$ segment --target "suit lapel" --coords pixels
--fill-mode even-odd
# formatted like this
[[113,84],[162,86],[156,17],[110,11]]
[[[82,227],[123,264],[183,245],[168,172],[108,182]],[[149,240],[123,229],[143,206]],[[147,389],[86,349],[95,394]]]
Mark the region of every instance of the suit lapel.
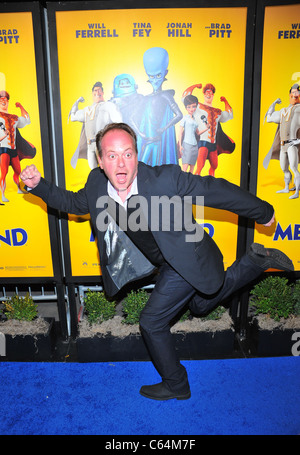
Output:
[[139,163],[138,170],[137,179],[138,191],[139,195],[146,197],[148,200],[149,194],[149,183],[150,177],[148,168],[142,163]]
[[104,172],[99,168],[99,170],[102,175],[99,176],[99,181],[97,185],[97,198],[108,194],[107,191],[107,184],[108,180]]
[[147,203],[146,205],[141,203],[141,207],[143,211],[144,215],[144,216],[148,222],[148,226],[150,226],[151,220],[151,204],[150,183],[150,179],[148,167],[142,163],[139,163],[137,178],[138,195],[146,199]]

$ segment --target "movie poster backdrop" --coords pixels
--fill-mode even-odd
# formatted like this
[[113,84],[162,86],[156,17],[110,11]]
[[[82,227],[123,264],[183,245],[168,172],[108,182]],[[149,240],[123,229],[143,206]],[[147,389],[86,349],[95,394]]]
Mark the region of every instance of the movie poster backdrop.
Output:
[[[183,100],[189,94],[197,97],[195,116],[202,149],[201,158],[187,158],[187,171],[197,172],[203,176],[212,175],[225,178],[240,186],[241,169],[247,13],[247,7],[194,8],[112,9],[94,9],[91,2],[79,10],[64,10],[58,4],[49,4],[50,47],[55,46],[58,64],[58,73],[52,75],[59,86],[62,139],[62,150],[57,150],[56,154],[63,154],[64,179],[67,190],[77,191],[84,186],[89,173],[97,164],[94,154],[95,148],[94,138],[96,130],[113,121],[124,121],[132,125],[138,136],[139,160],[154,165],[173,163],[183,167],[183,160],[178,149],[178,143],[182,133],[187,136],[196,134],[188,131],[189,125],[182,120],[190,116]],[[71,272],[73,276],[90,276],[99,275],[99,259],[94,237],[88,219],[70,216],[68,226],[71,261]],[[223,211],[205,209],[204,219],[198,219],[220,247],[224,255],[225,268],[235,261],[238,229],[238,217]]]
[[50,277],[54,276],[47,208],[41,200],[32,200],[28,194],[24,193],[20,185],[19,175],[22,169],[30,164],[35,164],[44,175],[43,153],[49,153],[49,149],[44,151],[42,145],[41,128],[48,129],[48,122],[41,124],[37,78],[37,71],[41,71],[42,60],[37,61],[34,33],[33,11],[27,11],[5,12],[12,4],[1,5],[0,14],[0,52],[1,56],[0,77],[0,162],[1,168],[0,179],[0,278],[29,278]]
[[299,252],[300,230],[299,168],[300,146],[289,142],[281,145],[281,141],[293,140],[300,137],[300,105],[299,93],[296,89],[300,82],[300,65],[298,56],[299,52],[300,28],[299,20],[300,14],[300,4],[288,5],[266,6],[264,12],[264,20],[261,81],[261,100],[259,126],[259,150],[257,174],[257,196],[267,200],[275,207],[276,221],[276,228],[270,228],[267,236],[266,231],[257,226],[254,235],[254,240],[267,246],[281,249],[292,259],[296,270],[300,270],[300,256]]

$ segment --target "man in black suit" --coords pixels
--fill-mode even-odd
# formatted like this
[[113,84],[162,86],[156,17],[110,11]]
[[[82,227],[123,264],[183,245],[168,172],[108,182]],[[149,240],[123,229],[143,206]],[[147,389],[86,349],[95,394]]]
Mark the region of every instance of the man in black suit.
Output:
[[158,267],[159,271],[155,287],[140,317],[141,330],[155,366],[162,378],[160,383],[142,387],[140,392],[143,396],[157,400],[186,399],[190,397],[190,389],[186,370],[177,357],[169,325],[179,311],[188,303],[193,312],[200,314],[211,310],[234,292],[250,282],[270,267],[287,271],[293,271],[293,265],[289,258],[278,250],[265,248],[258,244],[253,244],[248,252],[224,272],[222,254],[213,240],[195,221],[189,208],[196,203],[228,211],[253,219],[258,223],[268,226],[274,222],[274,211],[271,205],[225,180],[209,176],[203,177],[183,172],[176,164],[153,167],[138,162],[135,133],[127,124],[118,123],[106,126],[96,137],[99,167],[91,171],[85,187],[76,193],[61,189],[42,178],[38,170],[33,165],[26,168],[20,176],[29,191],[40,197],[50,206],[59,210],[79,215],[90,213],[92,224],[97,231],[97,239],[104,287],[108,295],[113,296],[126,284],[150,274]]

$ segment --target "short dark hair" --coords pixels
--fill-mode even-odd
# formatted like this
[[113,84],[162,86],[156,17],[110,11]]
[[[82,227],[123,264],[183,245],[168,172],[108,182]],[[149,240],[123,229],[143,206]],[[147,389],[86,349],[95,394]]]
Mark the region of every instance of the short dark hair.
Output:
[[99,155],[101,158],[102,154],[101,143],[103,138],[109,131],[116,130],[122,130],[126,132],[132,137],[134,145],[134,148],[137,154],[137,139],[136,135],[134,131],[128,124],[124,123],[120,122],[122,123],[112,123],[108,124],[101,130],[97,133],[96,138],[96,147]]
[[196,96],[192,95],[188,95],[184,98],[183,102],[185,107],[187,107],[189,105],[194,104],[198,105],[198,98]]
[[203,91],[204,95],[207,90],[211,90],[214,94],[216,90],[213,84],[209,83],[205,85],[203,89]]
[[97,82],[93,85],[92,90],[92,92],[95,88],[96,87],[100,87],[103,92],[103,86],[101,82]]
[[290,89],[289,92],[290,94],[293,89],[295,90],[295,89],[299,91],[300,88],[298,84],[294,84]]

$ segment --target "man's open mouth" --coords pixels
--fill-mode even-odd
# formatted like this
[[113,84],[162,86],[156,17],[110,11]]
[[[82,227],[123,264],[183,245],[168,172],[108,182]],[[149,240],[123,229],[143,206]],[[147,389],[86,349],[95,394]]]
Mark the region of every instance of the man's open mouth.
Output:
[[127,174],[125,173],[119,173],[117,174],[116,175],[117,181],[119,184],[123,184],[125,183],[127,178]]

